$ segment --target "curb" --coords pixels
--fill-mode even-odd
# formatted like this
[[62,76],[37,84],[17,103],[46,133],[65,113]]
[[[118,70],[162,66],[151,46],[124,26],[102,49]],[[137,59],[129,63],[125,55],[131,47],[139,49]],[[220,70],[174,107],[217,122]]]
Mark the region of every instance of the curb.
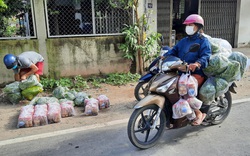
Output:
[[250,102],[250,98],[244,98],[246,99],[242,99],[234,100],[233,99],[232,104],[236,104],[246,102]]

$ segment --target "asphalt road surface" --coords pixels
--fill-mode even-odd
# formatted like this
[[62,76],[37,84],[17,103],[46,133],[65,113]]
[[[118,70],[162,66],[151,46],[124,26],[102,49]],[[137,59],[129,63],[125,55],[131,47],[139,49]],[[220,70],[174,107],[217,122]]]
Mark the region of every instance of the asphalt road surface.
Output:
[[221,125],[211,126],[195,126],[197,127],[189,126],[174,130],[166,130],[160,141],[155,147],[145,150],[138,149],[131,144],[127,136],[127,120],[111,124],[84,129],[80,129],[72,131],[62,132],[54,132],[53,135],[31,137],[28,139],[23,138],[23,141],[9,140],[0,143],[0,155],[5,156],[166,156],[164,155],[173,156],[222,156],[250,156],[250,107],[248,102],[233,104],[231,112],[229,116]]

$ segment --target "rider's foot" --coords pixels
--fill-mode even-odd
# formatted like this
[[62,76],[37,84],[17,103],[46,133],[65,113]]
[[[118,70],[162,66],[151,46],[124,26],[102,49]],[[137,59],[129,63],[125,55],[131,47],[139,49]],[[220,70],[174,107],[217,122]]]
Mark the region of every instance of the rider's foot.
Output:
[[206,116],[205,112],[204,114],[203,112],[202,115],[196,118],[192,123],[193,127],[194,126],[200,125]]

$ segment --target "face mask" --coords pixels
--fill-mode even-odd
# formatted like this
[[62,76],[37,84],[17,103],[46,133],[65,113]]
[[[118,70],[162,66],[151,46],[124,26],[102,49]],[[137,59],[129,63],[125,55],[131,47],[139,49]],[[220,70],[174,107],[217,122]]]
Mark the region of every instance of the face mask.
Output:
[[193,35],[195,33],[194,28],[194,26],[186,26],[185,30],[188,36],[189,35]]

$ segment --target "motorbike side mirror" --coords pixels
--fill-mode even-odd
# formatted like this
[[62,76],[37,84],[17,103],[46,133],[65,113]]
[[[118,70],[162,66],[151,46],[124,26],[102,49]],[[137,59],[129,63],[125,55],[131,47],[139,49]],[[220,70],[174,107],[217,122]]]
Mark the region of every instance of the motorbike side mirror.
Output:
[[199,50],[200,48],[200,44],[196,43],[190,46],[192,47],[189,48],[189,52],[195,52]]

